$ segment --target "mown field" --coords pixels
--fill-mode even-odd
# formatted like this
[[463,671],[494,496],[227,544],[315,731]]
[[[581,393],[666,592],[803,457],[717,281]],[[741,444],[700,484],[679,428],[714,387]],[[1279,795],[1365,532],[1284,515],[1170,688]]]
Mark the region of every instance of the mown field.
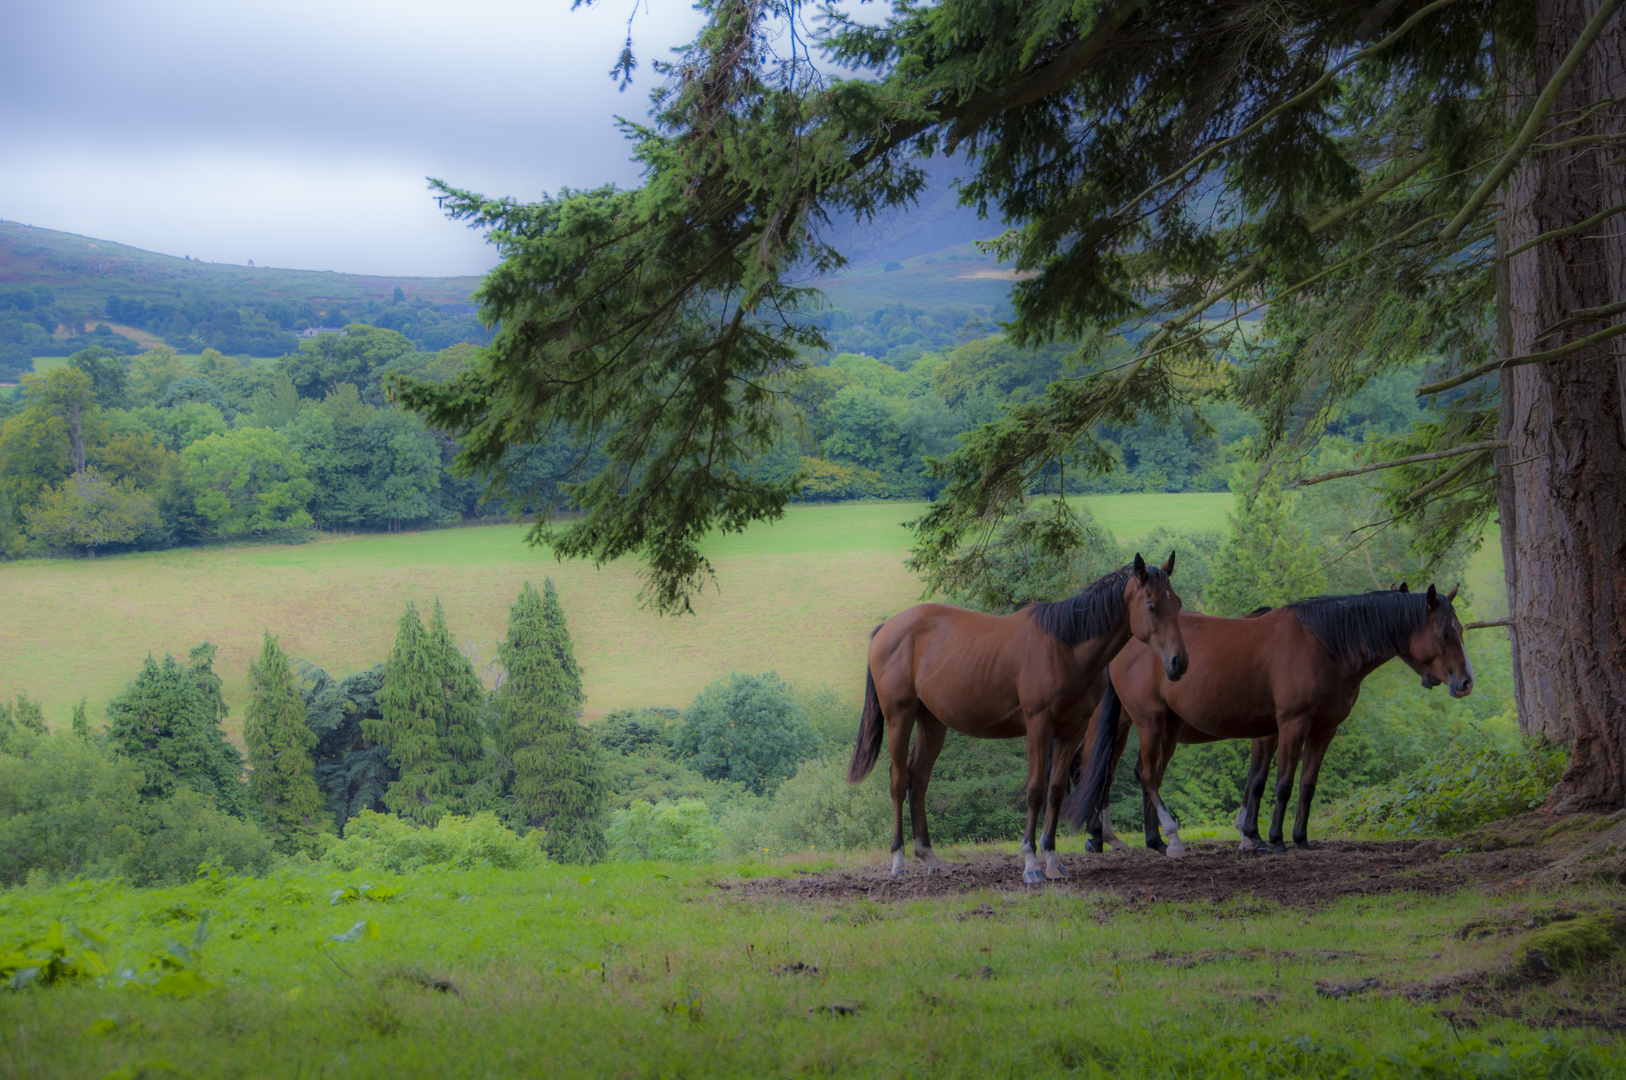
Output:
[[[93,720],[133,676],[146,652],[182,654],[203,639],[216,643],[235,730],[246,695],[246,670],[264,628],[277,635],[288,652],[339,674],[368,667],[386,657],[403,604],[443,602],[454,633],[484,661],[492,659],[511,603],[524,581],[552,577],[561,594],[585,677],[588,719],[627,705],[685,706],[702,687],[730,671],[776,671],[792,681],[859,694],[866,634],[877,622],[921,599],[921,585],[903,566],[909,535],[901,525],[920,514],[923,504],[872,503],[793,507],[779,524],[713,540],[707,549],[718,575],[690,618],[659,618],[640,607],[637,565],[627,560],[600,569],[581,562],[562,563],[522,543],[524,528],[515,525],[322,539],[299,545],[249,545],[185,549],[88,560],[27,560],[0,566],[0,695],[23,690],[44,702],[49,723],[65,725],[74,702],[86,697]],[[1101,522],[1121,539],[1140,536],[1160,524],[1178,528],[1225,528],[1232,498],[1226,494],[1105,495],[1085,500]],[[1493,542],[1476,559],[1480,594],[1489,594],[1497,566]]]
[[[106,976],[0,994],[0,1077],[499,1077],[1024,1076],[1213,1077],[1613,1077],[1626,1068],[1618,1036],[1564,1024],[1612,976],[1606,971],[1536,986],[1496,982],[1525,937],[1532,896],[1516,888],[1489,899],[1477,888],[1439,897],[1400,890],[1313,907],[1238,897],[1193,903],[1015,884],[1016,859],[1006,850],[1013,884],[929,900],[799,900],[775,879],[793,868],[636,863],[518,870],[429,868],[398,877],[318,867],[150,890],[92,882],[0,894],[1,949],[47,937],[63,918],[68,959],[85,959],[72,928],[95,932]],[[795,870],[817,871],[879,861],[879,853],[811,857]],[[1577,910],[1610,898],[1577,889],[1564,902]],[[1132,851],[1100,860],[1155,859]]]

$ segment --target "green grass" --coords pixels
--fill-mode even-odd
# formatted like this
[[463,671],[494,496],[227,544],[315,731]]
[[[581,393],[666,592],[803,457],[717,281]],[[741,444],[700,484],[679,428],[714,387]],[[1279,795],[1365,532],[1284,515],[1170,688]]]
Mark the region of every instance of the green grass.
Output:
[[[0,894],[0,951],[41,936],[60,918],[107,936],[111,968],[139,971],[170,941],[190,943],[203,911],[211,915],[200,974],[216,986],[180,997],[109,979],[0,993],[0,1077],[402,1077],[1003,1076],[1324,1077],[1347,1065],[1364,1077],[1607,1076],[1626,1066],[1619,1038],[1565,1030],[1545,1037],[1485,1010],[1466,1034],[1440,1015],[1461,993],[1414,1005],[1398,995],[1370,992],[1339,1000],[1316,993],[1315,980],[1421,980],[1505,963],[1517,939],[1458,940],[1456,931],[1488,910],[1476,889],[1443,899],[1401,894],[1343,901],[1313,915],[1242,897],[1226,904],[1148,904],[1019,887],[1013,887],[915,903],[807,902],[742,897],[740,880],[785,869],[636,863],[527,870],[419,871],[396,881],[402,892],[381,902],[329,902],[334,891],[387,878],[315,868],[147,891],[95,882]],[[1509,909],[1530,898],[1512,894],[1490,902]],[[821,869],[838,861],[815,856],[802,868]],[[842,860],[879,864],[879,851]]]
[[[921,584],[902,566],[910,536],[901,524],[922,514],[924,503],[877,503],[790,507],[781,523],[715,539],[706,547],[719,575],[688,618],[660,618],[640,607],[638,567],[627,560],[599,569],[581,562],[562,563],[522,543],[525,527],[509,525],[319,540],[299,545],[269,544],[187,549],[86,560],[35,559],[0,565],[0,696],[23,690],[43,701],[50,724],[66,725],[74,703],[84,696],[94,719],[134,675],[147,652],[181,654],[205,638],[217,644],[234,730],[246,699],[246,667],[266,629],[291,653],[341,674],[370,666],[386,657],[403,605],[443,600],[454,635],[491,660],[510,605],[525,581],[552,577],[560,592],[586,678],[588,718],[633,705],[685,706],[702,687],[731,671],[776,671],[789,680],[859,694],[868,630],[921,598]],[[1121,537],[1138,535],[1159,522],[1223,527],[1229,495],[1125,495],[1088,499],[1104,523]]]

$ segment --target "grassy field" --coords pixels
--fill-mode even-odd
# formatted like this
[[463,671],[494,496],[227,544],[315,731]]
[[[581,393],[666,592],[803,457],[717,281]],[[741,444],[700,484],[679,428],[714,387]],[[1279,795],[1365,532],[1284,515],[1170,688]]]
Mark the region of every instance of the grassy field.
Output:
[[[409,599],[425,609],[439,596],[455,634],[483,660],[492,659],[510,605],[524,581],[551,577],[559,589],[586,677],[587,717],[635,705],[685,706],[703,686],[730,671],[776,671],[794,681],[859,694],[866,634],[877,622],[920,600],[920,583],[902,566],[909,535],[901,524],[919,515],[922,504],[873,503],[793,507],[779,524],[713,540],[708,552],[717,570],[717,588],[704,593],[693,617],[660,619],[639,607],[637,566],[625,561],[599,569],[579,562],[561,564],[522,543],[523,527],[512,525],[318,540],[311,543],[188,549],[87,560],[32,560],[0,565],[0,695],[21,689],[44,701],[50,723],[65,725],[73,703],[85,696],[94,719],[135,673],[146,652],[182,654],[202,639],[215,642],[235,725],[245,701],[247,664],[266,628],[293,654],[340,674],[370,666],[386,657],[402,607]],[[1178,528],[1225,527],[1231,497],[1221,494],[1101,496],[1087,500],[1099,520],[1120,537],[1138,537],[1161,522]]]
[[[1506,964],[1519,937],[1461,935],[1468,923],[1520,925],[1531,897],[1518,892],[1489,901],[1473,888],[1444,899],[1406,893],[1340,901],[1315,913],[1248,898],[1180,905],[1019,887],[914,902],[792,901],[748,880],[787,869],[635,863],[525,870],[422,870],[400,878],[318,867],[148,891],[94,882],[0,893],[0,952],[47,935],[58,918],[103,936],[107,977],[0,995],[0,1077],[522,1077],[1001,1076],[1236,1077],[1610,1077],[1626,1067],[1619,1037],[1564,1029],[1544,1035],[1488,1009],[1463,1020],[1460,990],[1414,1001],[1399,993],[1323,994],[1317,980],[1392,987]],[[1569,982],[1503,996],[1536,1014],[1559,1012],[1576,990]],[[191,946],[203,914],[210,916],[200,962],[165,951],[167,941]],[[880,860],[875,852],[804,860],[803,870]],[[156,988],[156,955],[170,955],[170,974],[192,971]],[[399,889],[385,900],[345,899],[375,884]],[[1568,903],[1608,900],[1577,889]]]

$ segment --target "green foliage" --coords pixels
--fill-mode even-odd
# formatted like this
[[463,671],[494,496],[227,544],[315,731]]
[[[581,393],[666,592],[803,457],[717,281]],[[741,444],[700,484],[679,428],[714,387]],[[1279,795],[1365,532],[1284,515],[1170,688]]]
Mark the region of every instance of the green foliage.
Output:
[[29,986],[47,987],[69,982],[98,979],[109,973],[108,961],[104,956],[109,944],[107,940],[70,922],[56,921],[44,936],[36,940],[19,944],[0,953],[0,975],[7,989],[19,990]]
[[494,814],[488,812],[468,817],[446,814],[432,827],[419,826],[397,817],[363,811],[347,826],[344,838],[331,845],[321,861],[348,872],[364,868],[399,873],[405,873],[426,867],[521,869],[539,865],[546,860],[534,838],[523,838],[504,827]]
[[510,612],[506,636],[497,649],[505,675],[491,703],[492,728],[498,751],[512,764],[507,786],[512,799],[512,818],[526,827],[545,830],[547,852],[556,862],[587,863],[604,857],[603,819],[610,790],[597,737],[576,719],[582,699],[580,669],[575,660],[568,628],[553,583],[548,579],[541,595],[527,582]]
[[241,428],[222,435],[211,435],[185,448],[181,455],[189,479],[197,490],[195,509],[220,536],[231,536],[310,527],[313,521],[306,509],[315,487],[307,478],[308,469],[283,434],[255,428]]
[[[446,515],[436,497],[441,485],[440,451],[433,437],[415,416],[394,408],[382,408],[362,401],[355,385],[341,382],[322,401],[308,403],[284,430],[300,459],[307,465],[314,489],[309,511],[322,528],[391,527],[441,519]],[[272,411],[279,407],[264,403]]]
[[809,760],[771,798],[740,800],[726,808],[721,822],[728,851],[735,856],[779,856],[812,850],[832,851],[883,846],[890,839],[892,808],[884,777],[880,772],[860,786],[846,783],[846,763],[834,757]]
[[50,879],[121,876],[137,884],[189,880],[200,863],[208,862],[239,872],[264,872],[273,856],[270,840],[250,824],[227,815],[186,785],[167,797],[142,799],[143,774],[133,762],[108,754],[91,742],[66,733],[53,736],[17,735],[0,752],[0,883],[16,887],[35,874]]
[[1335,830],[1376,838],[1459,835],[1475,827],[1538,808],[1561,776],[1568,761],[1568,750],[1538,737],[1515,747],[1491,746],[1469,752],[1456,745],[1448,746],[1415,770],[1360,795],[1337,809],[1327,824]]
[[377,696],[383,685],[384,664],[336,680],[321,669],[299,661],[306,724],[316,739],[312,752],[315,781],[325,795],[336,833],[343,835],[346,822],[364,810],[383,811],[386,791],[399,777],[399,770],[390,761],[389,749],[375,742],[368,731],[382,719]]
[[391,810],[419,824],[432,825],[457,806],[483,752],[479,719],[485,694],[470,664],[453,643],[441,605],[437,599],[428,629],[424,628],[414,606],[409,603],[401,619],[393,651],[385,666],[383,685],[377,695],[380,717],[362,721],[363,735],[389,750],[391,763],[400,769],[400,778],[391,784],[384,801]]
[[594,726],[600,744],[607,753],[625,755],[644,753],[669,754],[672,748],[672,729],[682,716],[679,710],[667,708],[614,709]]
[[1279,481],[1264,479],[1254,491],[1252,479],[1240,476],[1232,482],[1239,509],[1232,517],[1233,530],[1219,557],[1211,584],[1204,594],[1204,604],[1209,613],[1238,618],[1261,606],[1276,606],[1327,591],[1321,556],[1308,532],[1294,513],[1291,498],[1282,492]]
[[678,862],[702,861],[714,857],[722,843],[723,831],[716,825],[706,804],[696,798],[682,798],[654,805],[644,800],[633,801],[629,807],[615,812],[606,834],[611,858],[619,860],[656,860]]
[[157,799],[171,795],[179,786],[193,789],[230,814],[243,815],[244,791],[241,757],[226,739],[219,724],[226,710],[219,693],[219,680],[212,670],[212,646],[204,645],[193,651],[189,667],[183,667],[167,654],[160,665],[148,655],[137,677],[108,707],[110,745],[140,770],[142,798]]
[[796,772],[797,766],[818,751],[819,736],[801,713],[791,689],[772,672],[754,676],[735,673],[706,687],[685,712],[675,740],[675,752],[708,779],[738,782],[757,795],[770,793]]
[[31,699],[24,691],[19,691],[11,707],[10,715],[15,721],[16,725],[26,731],[41,735],[47,734],[47,727],[40,703]]
[[248,754],[250,796],[264,828],[274,837],[279,851],[288,855],[300,850],[314,855],[324,807],[322,795],[314,779],[314,764],[310,753],[319,740],[306,724],[306,709],[288,661],[277,640],[266,632],[259,658],[251,663],[249,676],[252,699],[245,716],[243,735]]
[[984,548],[961,562],[955,576],[941,582],[948,600],[975,610],[1006,614],[1033,602],[1059,600],[1076,594],[1082,587],[1125,564],[1130,558],[1109,532],[1097,524],[1089,508],[1058,499],[1047,508],[1031,507],[1006,524]]
[[152,499],[143,492],[124,490],[109,482],[92,469],[76,474],[42,495],[39,504],[26,513],[27,527],[32,537],[53,548],[84,548],[93,558],[97,548],[127,544],[160,527],[162,523]]

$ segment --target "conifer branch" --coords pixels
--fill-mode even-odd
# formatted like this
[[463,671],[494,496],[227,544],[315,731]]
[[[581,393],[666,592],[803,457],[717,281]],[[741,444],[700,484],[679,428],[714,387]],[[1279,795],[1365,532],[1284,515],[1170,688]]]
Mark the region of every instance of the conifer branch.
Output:
[[1481,450],[1471,453],[1455,466],[1440,476],[1407,495],[1405,501],[1416,502],[1444,488],[1467,472],[1491,451],[1487,450]]
[[1535,102],[1521,130],[1501,159],[1484,179],[1465,205],[1441,233],[1441,242],[1453,241],[1506,178],[1536,138],[1563,86],[1620,7],[1622,0],[1604,0]]
[[1416,396],[1421,397],[1441,392],[1505,368],[1533,364],[1561,358],[1626,333],[1626,323],[1614,325],[1587,337],[1550,350],[1491,361],[1446,380],[1420,387],[1416,390]]
[[1494,450],[1507,447],[1509,443],[1505,440],[1490,440],[1466,444],[1449,449],[1403,457],[1332,472],[1300,480],[1293,486],[1304,487],[1347,477],[1429,461]]
[[1503,258],[1510,259],[1540,244],[1565,237],[1585,229],[1610,217],[1626,212],[1626,202],[1604,210],[1576,224],[1539,235],[1507,253]]

